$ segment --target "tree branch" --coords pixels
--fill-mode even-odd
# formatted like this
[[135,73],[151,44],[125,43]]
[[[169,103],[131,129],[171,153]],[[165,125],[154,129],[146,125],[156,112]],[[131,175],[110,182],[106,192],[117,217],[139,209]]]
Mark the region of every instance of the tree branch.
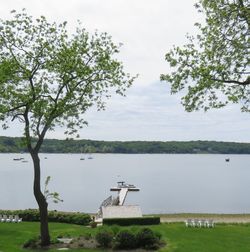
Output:
[[49,129],[49,124],[50,126],[51,122],[47,122],[44,127],[40,135],[35,147],[34,146],[34,151],[37,152],[39,151],[42,144],[44,140],[45,135],[48,129]]
[[42,120],[43,115],[40,115],[38,119],[37,125],[36,128],[36,132],[38,137],[40,138],[41,137],[40,130],[41,118]]
[[24,122],[24,119],[22,118],[20,118],[20,116],[24,116],[24,114],[20,113],[19,114],[15,114],[11,120],[12,121],[13,121],[17,118],[21,120],[20,121]]
[[32,97],[34,102],[36,99],[35,90],[33,81],[32,77],[29,77],[29,82],[31,87],[32,93]]
[[26,105],[28,104],[23,104],[12,108],[7,111],[7,113],[9,113],[19,109],[20,108],[28,106]]
[[250,78],[248,78],[244,81],[228,80],[213,78],[211,78],[211,80],[220,82],[232,84],[236,84],[244,86],[246,86],[250,84]]

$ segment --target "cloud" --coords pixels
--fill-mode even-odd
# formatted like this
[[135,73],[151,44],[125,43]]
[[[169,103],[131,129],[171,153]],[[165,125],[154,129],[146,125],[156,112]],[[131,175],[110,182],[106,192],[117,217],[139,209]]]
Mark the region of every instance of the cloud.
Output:
[[136,85],[127,92],[127,98],[113,97],[107,102],[106,110],[98,112],[91,110],[85,115],[90,125],[81,131],[81,138],[86,138],[102,140],[156,140],[161,141],[180,140],[205,140],[232,141],[249,142],[250,138],[248,131],[248,127],[250,120],[249,115],[240,112],[239,106],[229,106],[223,109],[217,110],[212,110],[206,113],[201,111],[189,113],[184,111],[184,109],[180,103],[180,96],[169,95],[169,89],[165,83],[156,82],[148,86],[141,87]]
[[137,81],[142,85],[146,85],[159,79],[159,75],[167,70],[167,65],[164,60],[164,56],[167,51],[174,44],[182,44],[185,40],[185,35],[188,31],[192,33],[194,29],[193,24],[199,17],[194,7],[195,0],[184,1],[180,0],[173,1],[167,0],[148,1],[138,0],[83,0],[73,0],[69,1],[55,0],[11,0],[2,2],[0,13],[2,18],[6,18],[10,16],[9,11],[13,9],[20,10],[25,7],[30,14],[36,16],[45,15],[49,20],[59,22],[68,21],[71,33],[77,24],[77,20],[82,21],[83,26],[90,32],[97,30],[101,32],[108,32],[117,43],[124,43],[119,57],[124,63],[127,71],[134,75],[138,73],[140,76]]

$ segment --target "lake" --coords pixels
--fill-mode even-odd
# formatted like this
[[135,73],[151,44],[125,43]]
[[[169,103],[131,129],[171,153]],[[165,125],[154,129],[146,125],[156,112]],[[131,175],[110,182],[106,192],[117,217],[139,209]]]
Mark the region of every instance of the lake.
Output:
[[[57,204],[49,201],[49,209],[68,211],[96,212],[103,200],[112,194],[109,189],[116,185],[117,181],[123,180],[140,188],[140,192],[129,192],[125,204],[139,204],[144,214],[155,213],[181,213],[185,212],[194,213],[250,213],[250,155],[228,155],[196,154],[92,154],[93,159],[88,159],[86,154],[85,160],[79,160],[84,155],[76,154],[40,154],[42,175],[42,187],[47,176],[52,176],[48,187],[51,192],[57,191],[64,201]],[[37,208],[33,193],[33,165],[29,154],[0,154],[0,209],[18,209]],[[21,157],[29,162],[14,161],[13,158]],[[230,162],[225,162],[225,158],[230,158]]]

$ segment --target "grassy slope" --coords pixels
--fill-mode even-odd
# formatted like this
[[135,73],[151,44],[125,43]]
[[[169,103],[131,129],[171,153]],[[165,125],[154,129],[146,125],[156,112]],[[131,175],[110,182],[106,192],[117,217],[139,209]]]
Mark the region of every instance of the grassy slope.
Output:
[[[165,251],[166,252],[218,252],[222,251],[233,252],[245,252],[250,251],[250,225],[237,224],[231,225],[218,225],[213,229],[186,228],[183,223],[173,223],[169,224],[162,224],[158,226],[152,226],[152,229],[161,233],[169,245],[165,248],[161,249],[161,252]],[[38,235],[39,229],[39,223],[24,222],[19,224],[9,223],[0,223],[0,251],[3,252],[30,251],[31,250],[25,250],[21,248],[23,243],[30,238]],[[51,223],[50,228],[51,236],[55,237],[60,234],[68,234],[73,236],[77,236],[86,233],[95,233],[99,229],[92,229],[80,226],[67,224]],[[74,251],[90,252],[91,250],[80,249]],[[99,252],[105,250],[94,250]]]

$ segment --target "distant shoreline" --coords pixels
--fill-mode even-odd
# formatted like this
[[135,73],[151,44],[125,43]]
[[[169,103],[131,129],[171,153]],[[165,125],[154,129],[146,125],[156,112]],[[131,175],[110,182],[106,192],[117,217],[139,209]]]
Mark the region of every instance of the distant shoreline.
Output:
[[[119,154],[226,154],[250,154],[250,143],[225,142],[215,141],[139,141],[111,141],[81,140],[65,139],[67,140],[49,139],[45,139],[43,145],[41,146],[40,153],[52,153],[56,154],[63,153],[70,153],[75,154],[79,153],[86,154],[92,153]],[[23,140],[21,137],[10,137],[0,136],[0,153],[13,153],[28,152]]]

